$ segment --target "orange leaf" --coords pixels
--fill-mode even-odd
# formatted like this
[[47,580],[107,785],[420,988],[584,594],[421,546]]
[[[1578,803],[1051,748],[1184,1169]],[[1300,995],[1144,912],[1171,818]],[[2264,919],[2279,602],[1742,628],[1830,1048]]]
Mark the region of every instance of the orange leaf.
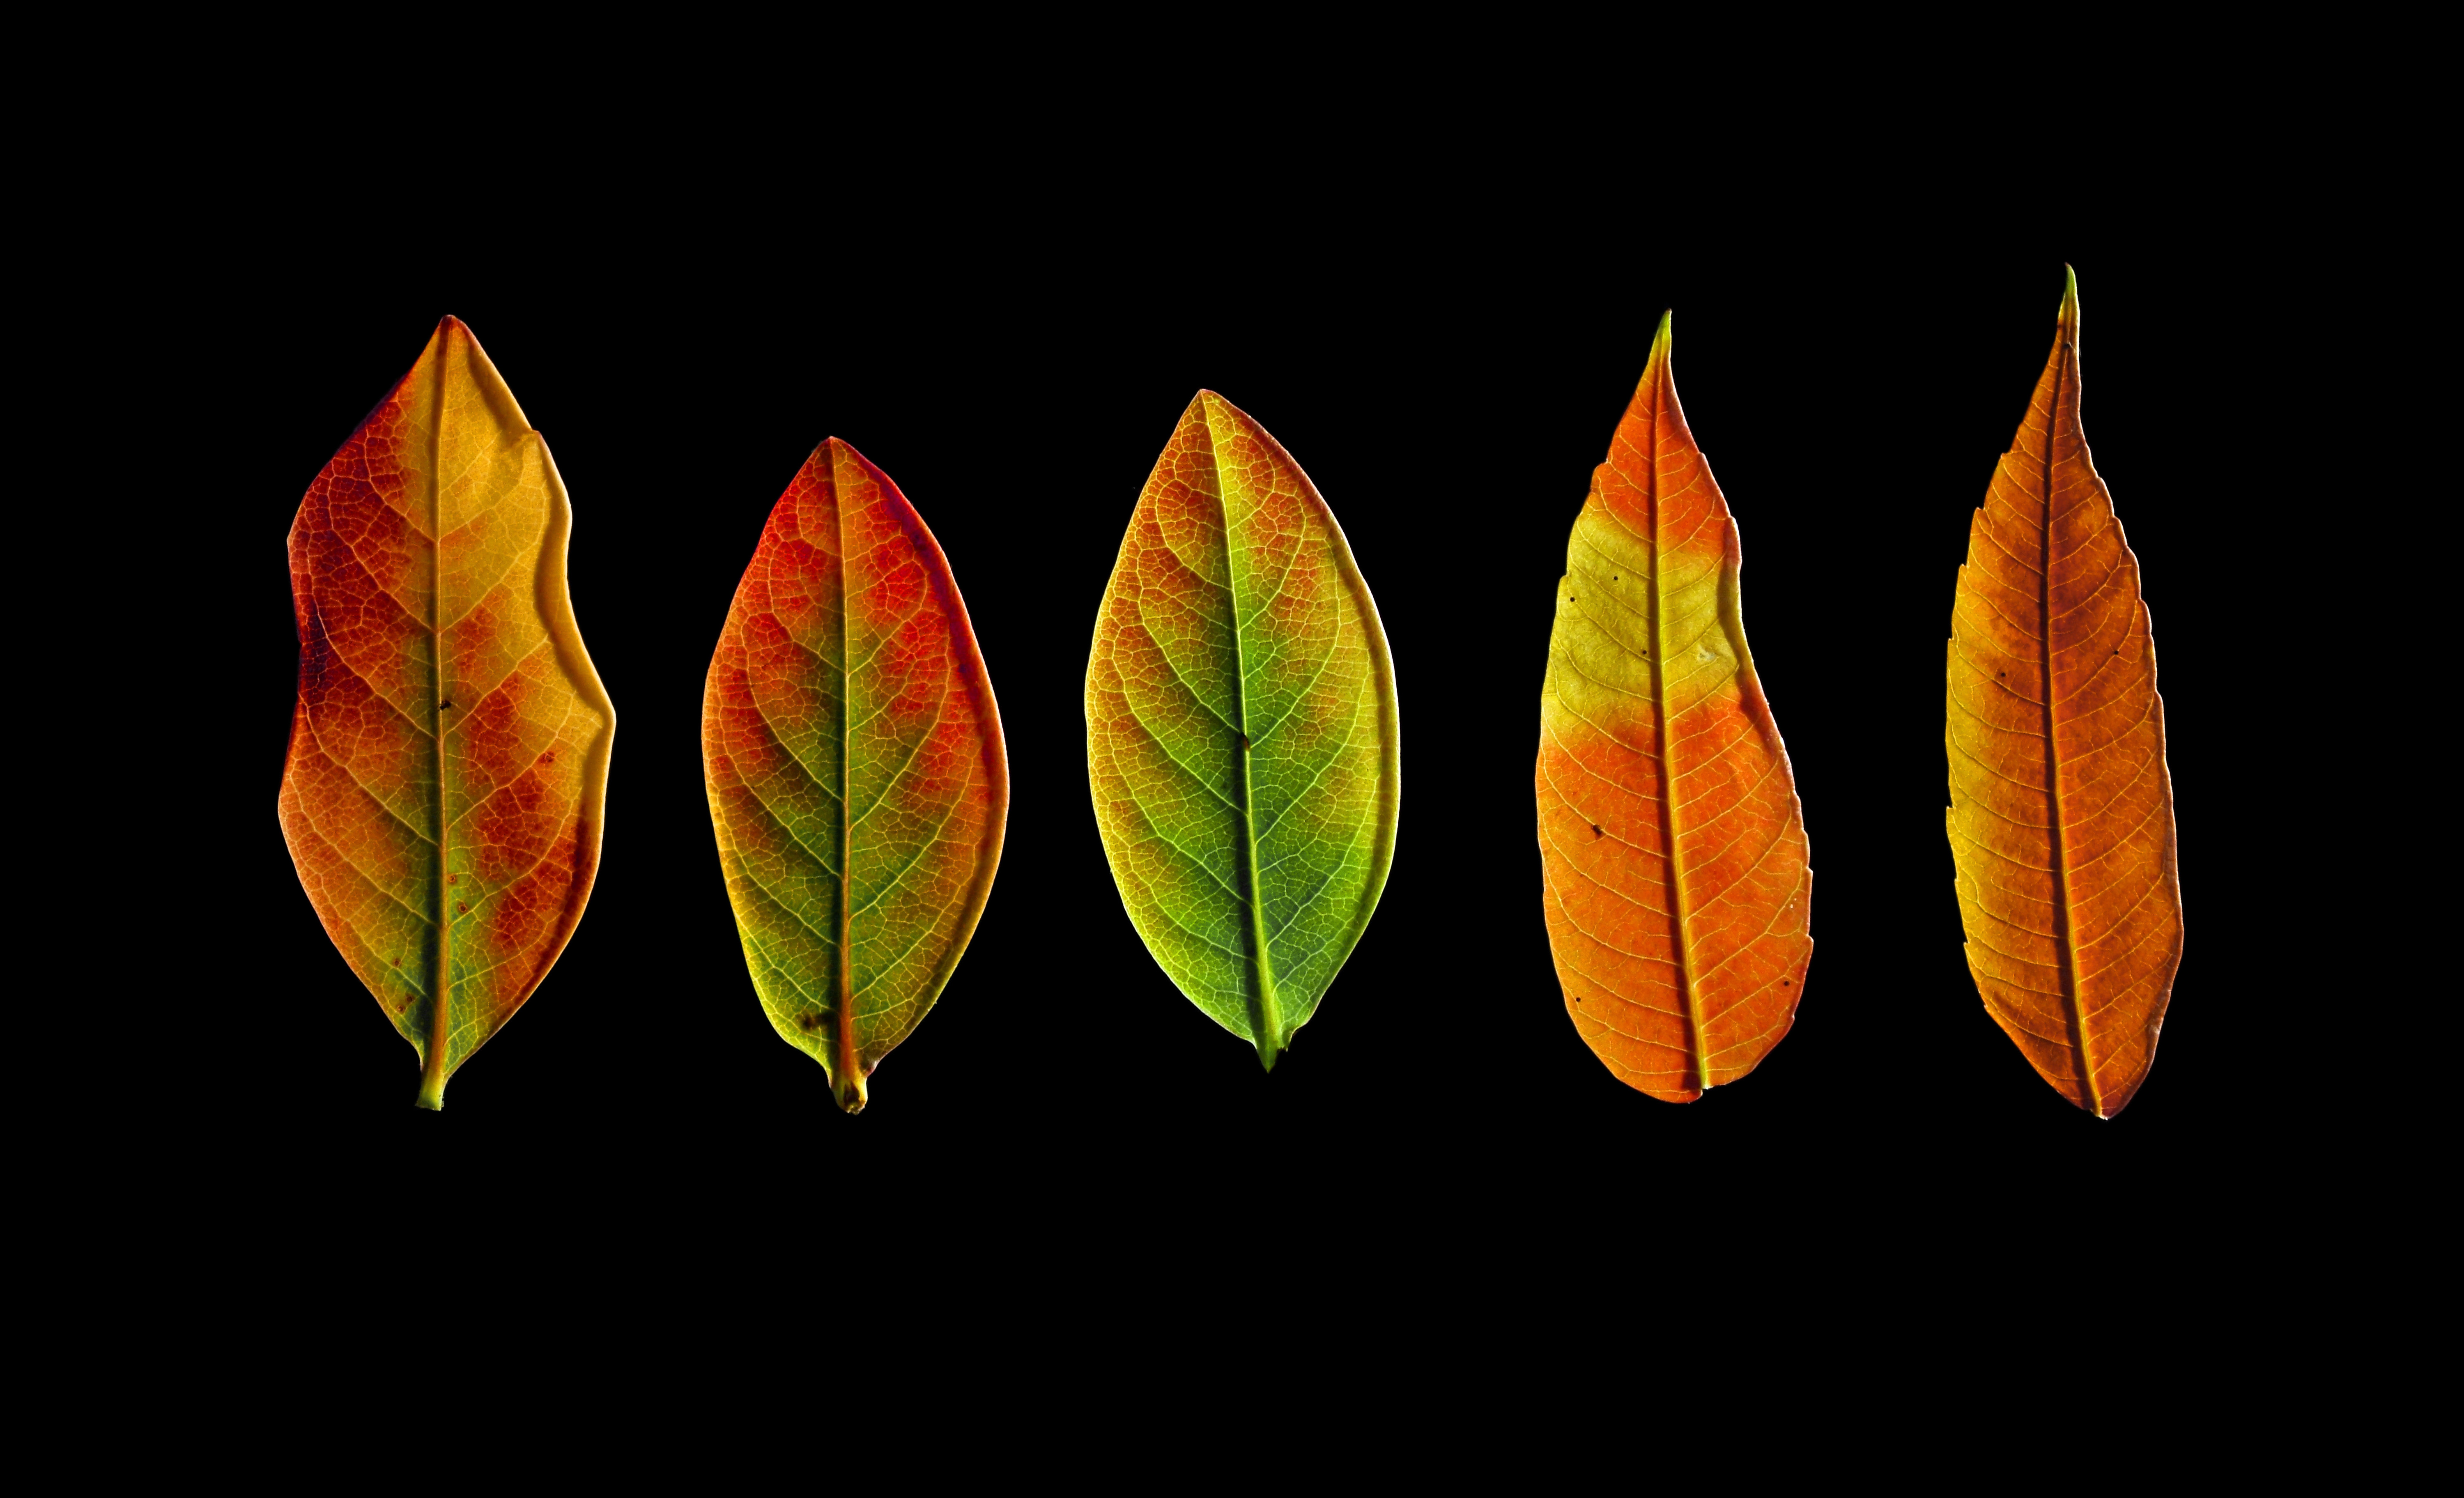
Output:
[[1551,640],[1536,781],[1547,915],[1554,961],[1576,1029],[1619,1080],[1657,1098],[1683,1103],[1749,1072],[1790,1028],[1811,958],[1809,853],[1788,759],[1747,648],[1740,616],[1737,529],[1680,409],[1671,376],[1669,321],[1663,318],[1645,371],[1573,532]]
[[1970,968],[1988,1009],[2044,1079],[2077,1105],[2109,1118],[2130,1101],[2151,1062],[2183,944],[2170,790],[2148,615],[2140,596],[2138,567],[2084,441],[2079,411],[2078,303],[2075,279],[2066,286],[2055,345],[2012,449],[2001,458],[1960,572],[1948,656],[1947,741],[1951,805],[1947,815]]

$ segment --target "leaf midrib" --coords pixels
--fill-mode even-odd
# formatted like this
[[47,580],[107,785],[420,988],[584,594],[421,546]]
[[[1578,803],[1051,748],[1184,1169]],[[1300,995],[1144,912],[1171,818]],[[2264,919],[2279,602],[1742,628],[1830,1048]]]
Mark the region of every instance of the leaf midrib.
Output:
[[2057,738],[2052,609],[2057,561],[2054,513],[2056,452],[2060,433],[2062,393],[2069,375],[2075,326],[2067,305],[2059,322],[2041,465],[2040,555],[2043,564],[2038,573],[2038,635],[2041,696],[2044,714],[2050,866],[2054,884],[2055,947],[2057,980],[2074,1061],[2088,1111],[2101,1117],[2103,1112],[2087,1046],[2086,1027],[2078,993],[2064,823],[2059,785],[2060,759]]
[[1223,473],[1217,456],[1213,403],[1201,397],[1201,415],[1207,442],[1207,461],[1214,478],[1219,522],[1223,543],[1226,591],[1230,602],[1234,664],[1234,705],[1238,718],[1242,867],[1253,955],[1254,981],[1248,999],[1253,1041],[1265,1065],[1270,1069],[1285,1042],[1280,1002],[1275,987],[1269,937],[1265,931],[1258,862],[1251,734],[1248,730],[1244,624]]
[[1660,819],[1663,858],[1668,870],[1676,928],[1672,948],[1679,985],[1684,1001],[1689,1056],[1696,1090],[1708,1089],[1705,1024],[1689,952],[1690,913],[1680,852],[1680,834],[1677,825],[1677,773],[1672,762],[1665,696],[1661,598],[1665,578],[1661,535],[1659,463],[1663,408],[1674,390],[1663,353],[1655,375],[1648,446],[1643,462],[1651,584],[1646,593],[1646,635],[1650,642],[1647,664],[1662,799]]
[[837,933],[839,1036],[837,1090],[844,1099],[860,1076],[851,951],[852,901],[851,847],[855,819],[848,802],[850,775],[849,758],[853,729],[851,688],[853,677],[848,659],[848,617],[851,607],[843,496],[838,479],[838,453],[829,452],[825,476],[836,536],[835,558],[838,574],[836,623],[837,632],[839,752],[837,757],[835,796],[839,818]]
[[431,665],[430,700],[433,790],[430,804],[431,841],[435,848],[434,986],[430,997],[429,1038],[424,1061],[423,1094],[439,1102],[447,1069],[451,995],[451,907],[446,771],[445,599],[443,593],[442,459],[452,346],[450,329],[439,329],[433,380],[435,409],[430,430],[430,460],[429,465],[429,635]]

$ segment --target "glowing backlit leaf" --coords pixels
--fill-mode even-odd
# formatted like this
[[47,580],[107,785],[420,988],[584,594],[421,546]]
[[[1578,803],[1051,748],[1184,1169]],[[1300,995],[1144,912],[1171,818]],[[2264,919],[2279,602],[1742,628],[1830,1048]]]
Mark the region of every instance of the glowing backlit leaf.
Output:
[[2076,280],[2069,281],[2058,316],[2056,342],[2012,448],[2000,460],[1959,575],[1949,652],[1947,734],[1951,804],[1947,816],[1970,968],[1988,1010],[2048,1083],[2078,1106],[2108,1118],[2125,1107],[2148,1072],[2181,953],[2183,932],[2165,730],[2148,614],[2141,599],[2138,564],[2091,460],[2080,423]]
[[1811,958],[1809,850],[1788,759],[1747,646],[1740,616],[1738,532],[1679,406],[1671,376],[1669,322],[1663,318],[1643,376],[1573,530],[1544,684],[1536,782],[1547,926],[1568,1010],[1580,1035],[1618,1079],[1659,1099],[1683,1102],[1749,1072],[1791,1027]]
[[1310,1016],[1368,925],[1392,864],[1399,797],[1397,713],[1393,672],[1375,605],[1334,517],[1289,454],[1252,419],[1211,391],[1192,401],[1140,496],[1103,603],[1089,668],[1087,702],[1091,789],[1105,849],[1130,916],[1158,964],[1205,1014],[1255,1046],[1267,1068]]
[[578,633],[564,575],[571,505],[546,447],[467,327],[447,317],[414,365],[316,477],[288,538],[301,654],[297,707],[281,786],[280,820],[301,880],[330,936],[423,1062],[418,1103],[439,1109],[447,1078],[523,1004],[551,968],[580,920],[598,865],[614,713]]
[[832,437],[816,450],[774,508],[737,592],[707,677],[702,723],[706,782],[723,869],[754,984],[778,1035],[821,1063],[844,1110],[862,1110],[871,1070],[918,1025],[950,980],[982,914],[1001,855],[1007,806],[1007,768],[996,704],[963,604],[940,546],[892,481],[846,443]]

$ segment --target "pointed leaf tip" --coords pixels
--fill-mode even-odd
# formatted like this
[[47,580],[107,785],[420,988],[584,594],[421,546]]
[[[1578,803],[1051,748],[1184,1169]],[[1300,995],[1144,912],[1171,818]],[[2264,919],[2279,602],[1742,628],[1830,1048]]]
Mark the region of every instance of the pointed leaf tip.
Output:
[[2065,263],[2065,288],[2058,314],[2059,319],[2063,323],[2076,324],[2079,313],[2078,296],[2075,270]]
[[825,458],[833,475],[833,483],[838,481],[836,474],[842,467],[848,468],[894,490],[895,485],[850,443],[845,439],[833,435],[825,437],[814,455]]
[[1671,370],[1673,308],[1663,313],[1656,327],[1640,384],[1646,387],[1656,384],[1673,386]]

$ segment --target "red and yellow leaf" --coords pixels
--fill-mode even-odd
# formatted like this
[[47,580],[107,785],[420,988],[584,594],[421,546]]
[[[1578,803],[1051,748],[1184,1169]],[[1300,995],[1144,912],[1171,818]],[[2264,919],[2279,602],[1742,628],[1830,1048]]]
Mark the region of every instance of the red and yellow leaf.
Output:
[[1987,1008],[2047,1082],[2077,1105],[2104,1117],[2118,1113],[2145,1081],[2183,947],[2169,776],[2148,613],[2141,598],[2138,569],[2080,428],[2076,280],[2066,286],[2054,346],[2012,449],[2001,458],[1960,571],[1949,650],[1947,734],[1951,805],[1947,815],[1970,968]]
[[737,592],[707,678],[703,720],[706,782],[723,869],[755,987],[778,1035],[822,1064],[847,1112],[866,1106],[869,1074],[921,1022],[951,978],[981,915],[1000,859],[1007,807],[1007,767],[997,708],[963,603],[939,544],[892,481],[847,444],[833,437],[817,449],[774,508]]
[[1669,321],[1663,318],[1643,376],[1573,528],[1551,640],[1536,780],[1547,923],[1568,1010],[1583,1039],[1619,1080],[1657,1098],[1683,1103],[1749,1073],[1791,1027],[1811,958],[1809,852],[1789,762],[1741,627],[1737,529],[1681,410],[1671,377]]
[[288,541],[301,650],[297,707],[281,786],[280,820],[302,882],[331,938],[423,1062],[419,1104],[439,1108],[446,1080],[525,1002],[551,968],[581,918],[598,864],[614,715],[575,625],[564,570],[572,509],[547,448],[468,328],[447,317],[410,370],[327,464],[303,498]]

